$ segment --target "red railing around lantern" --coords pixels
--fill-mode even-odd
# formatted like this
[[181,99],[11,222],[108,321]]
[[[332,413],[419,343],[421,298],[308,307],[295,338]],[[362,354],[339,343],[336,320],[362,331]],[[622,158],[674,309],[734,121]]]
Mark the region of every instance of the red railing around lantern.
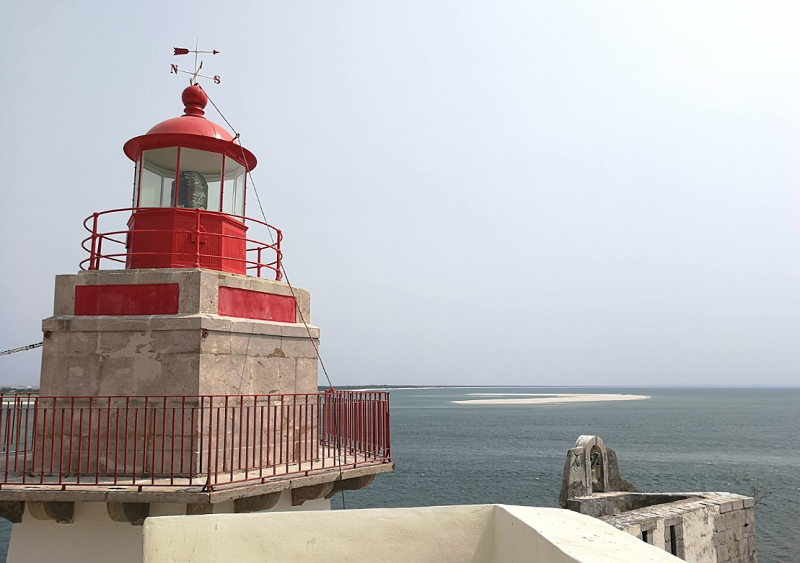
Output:
[[115,487],[197,487],[203,490],[312,472],[390,462],[389,399],[388,392],[332,392],[311,394],[208,396],[70,397],[0,396],[0,487],[19,485],[65,489],[96,486]]
[[[79,264],[82,270],[99,270],[102,266],[114,268],[199,267],[259,276],[272,271],[276,280],[282,280],[281,230],[265,222],[243,216],[197,209],[160,208],[123,208],[95,213],[84,220],[84,227],[90,234],[82,243],[82,247],[90,256]],[[132,220],[175,211],[181,214],[184,220],[179,227],[160,225],[156,222],[130,228]],[[112,216],[118,223],[128,217],[128,227],[106,230],[99,224]],[[263,242],[244,234],[249,230],[266,231],[271,243]],[[228,229],[219,225],[227,220]],[[229,228],[232,224],[239,228]]]

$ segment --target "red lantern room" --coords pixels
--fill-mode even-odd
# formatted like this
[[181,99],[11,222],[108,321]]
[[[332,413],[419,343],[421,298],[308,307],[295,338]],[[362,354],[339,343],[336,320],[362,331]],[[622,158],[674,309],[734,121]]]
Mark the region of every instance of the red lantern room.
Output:
[[[129,140],[124,146],[123,151],[135,164],[132,207],[95,214],[86,221],[86,228],[93,234],[83,242],[91,257],[81,265],[91,270],[99,269],[101,260],[111,261],[130,269],[153,268],[205,268],[232,273],[260,275],[270,269],[280,281],[280,231],[262,222],[244,217],[248,171],[256,167],[256,158],[227,131],[204,117],[208,97],[201,87],[195,84],[183,90],[184,115],[161,122],[142,135]],[[97,227],[105,215],[130,212],[126,231],[100,232]],[[270,229],[270,244],[248,238],[251,227]]]

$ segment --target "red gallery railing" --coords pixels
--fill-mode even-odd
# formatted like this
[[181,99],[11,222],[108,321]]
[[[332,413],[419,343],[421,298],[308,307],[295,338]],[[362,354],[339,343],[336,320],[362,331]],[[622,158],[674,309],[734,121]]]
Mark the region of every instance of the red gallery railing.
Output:
[[332,392],[311,394],[281,395],[103,397],[74,397],[0,396],[0,488],[15,485],[67,488],[96,486],[137,487],[200,487],[204,490],[318,471],[390,462],[389,394],[385,392]]
[[[130,218],[144,219],[160,213],[171,212],[173,208],[123,208],[94,213],[85,219],[84,228],[91,234],[80,243],[89,256],[79,264],[82,270],[99,270],[104,264],[106,268],[200,267],[258,276],[271,272],[276,280],[282,280],[281,230],[265,222],[243,216],[197,209],[176,208],[183,217],[178,226],[168,222],[151,221],[130,229]],[[247,232],[254,230],[268,236],[271,242],[263,242],[251,237]],[[110,228],[100,223],[117,225]],[[128,225],[123,224],[124,219],[129,219]]]

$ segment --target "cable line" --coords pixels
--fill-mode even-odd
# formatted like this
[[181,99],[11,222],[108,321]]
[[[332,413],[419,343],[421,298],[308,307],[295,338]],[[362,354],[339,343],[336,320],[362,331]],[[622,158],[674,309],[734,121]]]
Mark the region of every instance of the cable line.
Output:
[[43,341],[38,343],[32,344],[25,346],[11,349],[0,352],[0,356],[9,355],[18,352],[26,351],[41,347],[43,345]]
[[[254,193],[264,222],[270,227],[258,192],[241,142],[241,136],[206,92],[209,101],[220,116],[235,134],[234,141],[239,140],[239,144],[242,154],[245,169]],[[297,307],[302,322],[317,356],[319,362],[329,386],[329,392],[333,392],[334,388],[316,343],[311,333],[310,328],[301,309]],[[332,395],[330,401],[334,404],[333,417],[334,429],[336,440],[337,461],[339,466],[340,482],[343,482],[343,475],[340,437],[338,425],[338,416],[335,399]],[[281,272],[296,303],[297,299],[295,291],[287,273],[283,260],[279,260]],[[341,492],[343,510],[346,509],[345,493],[344,488]],[[273,246],[275,242],[271,228],[267,228]]]

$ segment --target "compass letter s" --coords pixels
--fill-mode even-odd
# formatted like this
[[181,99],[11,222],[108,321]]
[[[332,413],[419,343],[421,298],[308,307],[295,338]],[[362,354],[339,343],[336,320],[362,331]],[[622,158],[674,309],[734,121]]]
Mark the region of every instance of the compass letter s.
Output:
[[220,76],[216,75],[213,78],[213,80],[215,84],[219,84],[221,83],[221,79]]

